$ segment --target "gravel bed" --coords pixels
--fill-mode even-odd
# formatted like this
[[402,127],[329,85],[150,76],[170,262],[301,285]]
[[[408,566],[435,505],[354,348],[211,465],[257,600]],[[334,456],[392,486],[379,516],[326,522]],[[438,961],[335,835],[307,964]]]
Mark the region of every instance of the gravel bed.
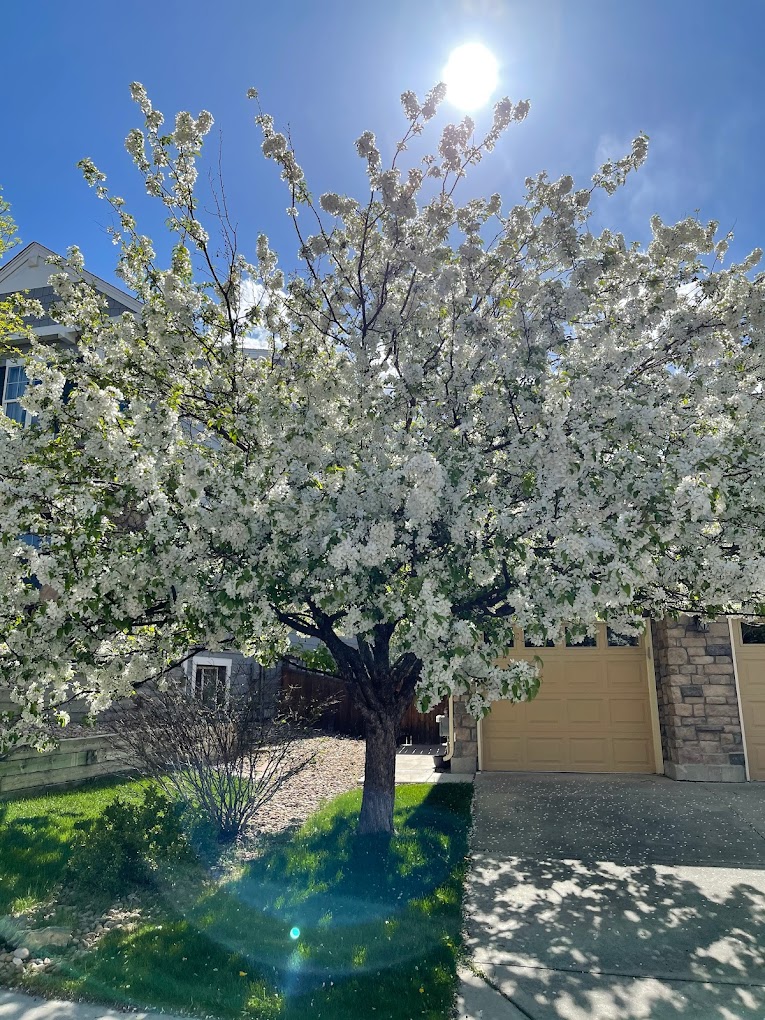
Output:
[[299,755],[316,755],[315,762],[285,783],[270,802],[260,809],[254,823],[252,834],[262,833],[277,833],[292,825],[299,825],[325,802],[345,792],[355,789],[363,782],[364,772],[365,740],[337,735],[322,735],[308,738],[300,742]]

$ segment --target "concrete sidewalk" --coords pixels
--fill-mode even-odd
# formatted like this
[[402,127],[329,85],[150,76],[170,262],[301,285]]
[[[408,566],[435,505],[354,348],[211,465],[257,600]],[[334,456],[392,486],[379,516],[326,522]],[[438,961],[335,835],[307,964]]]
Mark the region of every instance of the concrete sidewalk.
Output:
[[472,782],[474,777],[473,773],[452,773],[448,771],[440,771],[435,768],[441,764],[443,748],[437,746],[419,745],[404,745],[398,749],[396,760],[396,783],[439,783]]
[[127,1012],[88,1003],[43,999],[12,991],[0,990],[0,1020],[124,1020],[129,1017],[133,1020],[156,1020],[160,1017],[164,1020],[188,1020],[174,1015],[142,1012]]

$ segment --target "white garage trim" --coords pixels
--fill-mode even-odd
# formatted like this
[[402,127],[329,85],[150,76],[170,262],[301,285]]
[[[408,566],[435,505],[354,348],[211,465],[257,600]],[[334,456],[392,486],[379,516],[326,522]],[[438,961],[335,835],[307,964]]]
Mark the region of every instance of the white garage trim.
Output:
[[728,616],[728,622],[730,638],[736,696],[738,705],[739,719],[741,726],[742,746],[745,762],[745,775],[747,781],[751,781],[747,744],[746,729],[744,725],[742,701],[742,695],[739,680],[739,670],[737,658],[737,645],[741,638],[740,620]]
[[649,688],[649,708],[651,720],[651,727],[653,739],[656,774],[664,775],[664,763],[658,705],[658,696],[657,692],[651,620],[647,619],[644,635],[644,646],[647,663],[647,677]]

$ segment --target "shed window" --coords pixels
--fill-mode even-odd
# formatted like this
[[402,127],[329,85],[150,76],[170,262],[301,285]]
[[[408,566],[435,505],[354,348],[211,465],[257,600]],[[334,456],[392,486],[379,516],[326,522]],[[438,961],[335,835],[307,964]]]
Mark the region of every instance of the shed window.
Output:
[[230,662],[221,660],[215,661],[194,659],[189,686],[190,694],[212,708],[223,708],[227,706],[229,693],[230,677]]

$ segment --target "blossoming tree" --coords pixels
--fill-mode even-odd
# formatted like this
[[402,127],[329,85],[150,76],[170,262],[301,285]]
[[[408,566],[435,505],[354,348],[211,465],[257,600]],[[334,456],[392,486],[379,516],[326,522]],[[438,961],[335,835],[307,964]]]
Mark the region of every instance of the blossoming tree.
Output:
[[[415,697],[425,710],[446,694],[461,696],[478,716],[497,698],[527,699],[539,685],[535,665],[502,659],[516,626],[541,644],[565,631],[582,636],[601,619],[622,630],[641,628],[644,617],[683,610],[708,615],[753,606],[765,597],[764,375],[765,277],[753,275],[760,253],[722,269],[728,239],[716,239],[716,223],[651,221],[652,241],[644,248],[609,230],[590,232],[587,211],[594,192],[613,193],[647,156],[644,136],[579,190],[570,178],[528,177],[522,201],[507,209],[499,196],[460,199],[467,175],[529,107],[502,99],[482,140],[469,119],[442,128],[432,154],[416,155],[444,92],[402,96],[407,129],[387,164],[369,131],[355,142],[370,182],[363,201],[333,193],[313,199],[290,142],[262,112],[263,153],[281,169],[299,242],[300,270],[286,280],[264,235],[248,261],[223,216],[211,241],[195,196],[197,163],[213,118],[181,113],[167,135],[142,86],[132,86],[146,126],[130,133],[126,145],[150,192],[165,204],[175,242],[169,266],[160,265],[150,242],[89,160],[82,164],[86,178],[115,209],[120,276],[143,302],[143,314],[111,319],[81,275],[82,259],[74,249],[53,278],[61,299],[59,319],[79,337],[70,349],[33,348],[29,371],[38,381],[26,399],[38,422],[26,431],[2,420],[0,509],[3,630],[0,667],[22,714],[6,727],[6,739],[33,739],[39,722],[74,693],[87,697],[96,711],[177,662],[189,647],[235,646],[266,660],[283,650],[289,630],[320,641],[331,654],[367,722],[367,753],[360,831],[391,829],[397,724]],[[41,536],[36,548],[17,540],[29,531]],[[264,349],[252,356],[254,333]]]

